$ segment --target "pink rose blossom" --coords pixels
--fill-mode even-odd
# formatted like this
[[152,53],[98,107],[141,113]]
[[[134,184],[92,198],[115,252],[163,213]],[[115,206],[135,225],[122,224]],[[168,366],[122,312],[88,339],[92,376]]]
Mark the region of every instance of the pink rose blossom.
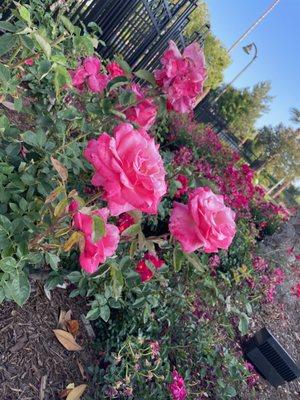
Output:
[[106,66],[107,72],[108,70],[110,80],[111,80],[119,76],[125,76],[125,73],[121,66],[116,62],[111,62]]
[[95,173],[92,179],[93,186],[102,186],[105,190],[108,203],[112,215],[116,216],[124,212],[137,209],[146,213],[156,214],[161,198],[166,192],[165,171],[162,159],[154,140],[143,129],[135,130],[131,124],[123,123],[116,127],[113,138],[106,133],[102,133],[97,140],[90,140],[84,152],[85,158],[92,164],[95,169]]
[[171,393],[172,397],[173,400],[185,400],[187,397],[187,391],[186,389],[184,380],[182,376],[175,370],[172,374],[172,379],[173,377],[172,383],[169,385],[169,389]]
[[79,208],[79,203],[75,200],[73,199],[70,203],[68,207],[68,212],[72,213],[76,212]]
[[292,287],[291,292],[294,295],[299,299],[300,299],[300,284],[299,282],[296,286]]
[[181,185],[181,187],[177,189],[177,190],[174,196],[178,198],[185,194],[188,190],[189,179],[184,175],[180,174],[176,177],[176,181],[178,181]]
[[161,61],[163,68],[155,71],[155,77],[158,84],[167,96],[168,103],[168,107],[180,113],[190,112],[194,108],[196,99],[202,92],[204,83],[206,76],[205,60],[203,51],[198,43],[193,43],[184,49],[183,55],[182,55],[174,42],[170,40],[169,47],[165,52]]
[[136,95],[137,105],[131,107],[125,112],[126,118],[130,121],[147,130],[151,128],[154,123],[156,119],[157,113],[157,107],[152,99],[146,98],[144,93],[140,85],[133,83],[131,86],[132,92]]
[[[92,212],[91,216],[82,212],[78,212],[75,214],[73,219],[74,227],[81,231],[84,235],[85,242],[84,249],[81,254],[79,259],[81,267],[88,273],[94,273],[98,268],[100,264],[105,262],[107,258],[112,256],[116,251],[119,241],[119,229],[115,226],[106,222],[109,214],[109,211],[106,207]],[[93,215],[98,215],[104,220],[106,232],[104,236],[94,243],[93,239]]]
[[130,215],[127,213],[123,213],[125,214],[121,214],[118,221],[118,228],[120,233],[121,233],[135,223],[134,218]]
[[69,73],[72,79],[72,85],[80,91],[84,91],[85,84],[87,85],[91,92],[98,93],[102,92],[106,87],[109,80],[108,76],[100,72],[101,66],[101,60],[93,55],[92,57],[88,57],[84,59],[82,64],[77,67],[75,71],[71,70],[70,69]]
[[180,203],[174,201],[174,207],[171,213],[169,229],[171,233],[180,243],[184,252],[190,253],[202,247],[206,253],[211,253],[216,252],[220,249],[228,249],[236,232],[235,217],[235,213],[229,208],[224,205],[224,200],[223,196],[214,194],[209,187],[201,187],[194,190],[190,193],[187,205]]

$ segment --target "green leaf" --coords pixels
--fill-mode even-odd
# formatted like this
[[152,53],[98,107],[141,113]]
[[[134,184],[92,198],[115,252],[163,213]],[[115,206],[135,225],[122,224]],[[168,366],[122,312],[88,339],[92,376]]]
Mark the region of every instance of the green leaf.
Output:
[[29,277],[22,272],[15,276],[10,285],[11,287],[11,292],[13,300],[20,306],[21,306],[26,302],[29,297],[30,293],[30,286],[28,278]]
[[234,387],[230,386],[229,385],[226,389],[226,395],[230,397],[235,397],[237,394],[236,389]]
[[182,262],[184,258],[184,255],[182,251],[178,249],[175,248],[173,252],[173,264],[175,272],[179,272],[180,271],[182,266]]
[[2,215],[0,215],[0,231],[2,230],[6,232],[7,233],[9,233],[10,232],[12,223],[11,222],[6,216]]
[[1,57],[7,53],[11,50],[12,50],[14,46],[19,42],[16,40],[15,36],[11,34],[5,34],[1,36],[0,37],[0,57]]
[[5,297],[5,292],[3,288],[1,286],[0,288],[0,304],[3,302],[6,296]]
[[15,275],[17,271],[17,261],[12,257],[7,257],[0,260],[0,268],[2,271],[7,273],[11,275]]
[[16,26],[9,22],[5,21],[0,21],[0,29],[3,30],[10,32],[16,32],[18,28]]
[[6,82],[10,80],[11,78],[11,74],[9,68],[8,68],[2,64],[0,64],[0,79],[2,82]]
[[128,106],[132,105],[136,103],[136,96],[133,92],[129,91],[123,91],[119,96],[118,101],[119,99],[119,103],[123,106]]
[[54,78],[54,85],[57,98],[58,97],[61,89],[66,85],[71,83],[71,78],[69,73],[66,67],[57,64],[54,69],[55,69]]
[[115,299],[116,300],[118,300],[120,298],[122,291],[124,283],[124,280],[123,275],[121,271],[118,267],[117,265],[112,265],[111,268],[110,272],[111,272],[112,283],[113,295]]
[[60,19],[64,26],[69,32],[69,33],[73,34],[74,32],[75,27],[74,26],[70,20],[66,17],[64,15],[60,15]]
[[18,98],[16,99],[15,99],[14,103],[14,107],[17,112],[21,112],[23,108],[23,103],[22,98]]
[[122,76],[118,76],[109,82],[107,86],[107,91],[110,92],[110,91],[115,89],[119,87],[129,83],[128,79],[126,77]]
[[152,86],[156,87],[157,86],[154,75],[150,71],[144,70],[141,69],[134,73],[135,76],[145,81],[149,82]]
[[24,142],[32,146],[36,147],[43,148],[44,144],[46,143],[47,139],[45,132],[41,130],[40,130],[35,133],[30,131],[25,132],[23,135],[21,135]]
[[110,316],[110,309],[108,305],[105,305],[101,307],[100,312],[100,316],[106,323],[109,320]]
[[92,238],[93,236],[93,241],[96,242],[106,235],[106,231],[105,222],[102,217],[101,217],[97,215],[93,215],[93,233]]
[[195,269],[199,271],[199,272],[203,272],[203,266],[200,261],[199,256],[198,256],[194,253],[189,253],[191,254],[185,253],[183,253],[185,257],[191,265],[192,264],[195,268]]
[[121,236],[128,236],[133,237],[137,235],[140,231],[141,230],[141,226],[140,223],[137,223],[132,225],[126,229],[121,233]]
[[241,313],[238,327],[242,335],[246,335],[248,332],[250,319],[249,318],[246,313]]
[[45,259],[48,264],[50,265],[53,270],[57,270],[58,268],[58,264],[60,260],[59,256],[55,255],[57,254],[50,253],[46,253]]
[[132,70],[130,66],[123,58],[116,56],[115,59],[116,61],[126,73],[131,74],[132,72]]
[[69,274],[68,274],[67,278],[69,279],[71,283],[77,283],[81,280],[82,276],[82,273],[79,271],[74,271]]
[[45,76],[50,70],[52,65],[50,61],[48,60],[43,60],[39,63],[38,67],[38,71],[41,75]]
[[42,50],[48,59],[49,58],[51,57],[51,46],[47,40],[43,37],[37,33],[36,32],[33,34],[34,38],[39,45]]
[[25,6],[21,5],[18,9],[20,15],[23,20],[29,24],[27,25],[31,25],[31,19],[30,12]]
[[27,35],[20,35],[20,37],[21,41],[24,46],[25,47],[32,52],[35,50],[35,45],[33,40]]
[[99,307],[95,307],[97,308],[93,308],[87,313],[86,318],[87,320],[91,320],[91,321],[95,320],[99,318],[101,314],[101,311]]

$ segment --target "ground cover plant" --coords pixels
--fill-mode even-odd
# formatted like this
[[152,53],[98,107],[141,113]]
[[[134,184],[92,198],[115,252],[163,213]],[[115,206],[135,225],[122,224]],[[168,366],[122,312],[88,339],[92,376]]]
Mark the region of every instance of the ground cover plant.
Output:
[[254,172],[238,155],[221,143],[212,128],[198,125],[191,116],[198,96],[202,93],[207,74],[203,52],[198,44],[193,43],[181,52],[172,41],[161,59],[161,67],[153,74],[144,70],[132,71],[124,59],[102,60],[95,51],[99,44],[94,25],[88,30],[74,26],[61,11],[54,17],[35,1],[25,5],[18,4],[14,12],[16,22],[0,21],[0,28],[5,32],[0,38],[0,79],[1,83],[0,150],[0,300],[24,304],[30,296],[30,275],[38,273],[46,274],[45,289],[51,290],[65,283],[71,288],[70,298],[84,297],[89,306],[87,318],[94,322],[97,332],[95,351],[100,356],[90,370],[96,389],[96,398],[224,399],[237,397],[241,387],[250,386],[249,395],[255,397],[255,384],[258,378],[252,367],[242,359],[241,337],[246,335],[253,311],[259,302],[273,302],[276,289],[284,280],[284,275],[277,262],[268,262],[256,254],[257,241],[276,231],[280,223],[288,218],[289,211],[267,200],[264,188],[256,184]]

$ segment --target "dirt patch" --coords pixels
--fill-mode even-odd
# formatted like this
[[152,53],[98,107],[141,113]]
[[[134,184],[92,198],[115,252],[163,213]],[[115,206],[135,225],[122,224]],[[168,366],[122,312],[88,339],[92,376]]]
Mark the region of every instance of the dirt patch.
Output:
[[[83,323],[79,317],[87,312],[86,305],[79,299],[70,299],[66,290],[58,289],[52,292],[52,297],[50,302],[41,288],[37,287],[36,291],[32,294],[29,301],[21,308],[11,302],[3,303],[0,307],[1,314],[0,323],[0,400],[50,400],[58,399],[58,393],[71,383],[78,385],[88,382],[87,368],[94,362],[94,352]],[[67,310],[72,309],[72,318],[79,320],[80,328],[76,340],[85,350],[78,352],[71,352],[64,349],[54,336],[53,331],[57,326],[60,309]],[[46,379],[46,386],[43,398],[40,394],[41,387]],[[91,387],[85,393],[93,398],[93,391]],[[81,366],[87,376],[83,377],[79,366]]]

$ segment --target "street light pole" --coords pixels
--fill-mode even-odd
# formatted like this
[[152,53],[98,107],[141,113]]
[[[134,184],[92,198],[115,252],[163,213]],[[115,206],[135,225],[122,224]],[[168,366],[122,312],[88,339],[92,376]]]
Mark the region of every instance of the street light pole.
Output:
[[233,49],[237,47],[237,45],[249,35],[265,18],[276,6],[279,2],[281,0],[275,0],[261,16],[244,32],[232,45],[228,50],[228,53],[230,53]]
[[256,59],[258,55],[258,53],[257,46],[254,44],[256,43],[252,43],[242,48],[249,55],[253,47],[254,49],[254,55],[250,62],[231,80],[225,87],[217,97],[213,100],[211,104],[214,105],[219,99],[229,88],[250,66]]

